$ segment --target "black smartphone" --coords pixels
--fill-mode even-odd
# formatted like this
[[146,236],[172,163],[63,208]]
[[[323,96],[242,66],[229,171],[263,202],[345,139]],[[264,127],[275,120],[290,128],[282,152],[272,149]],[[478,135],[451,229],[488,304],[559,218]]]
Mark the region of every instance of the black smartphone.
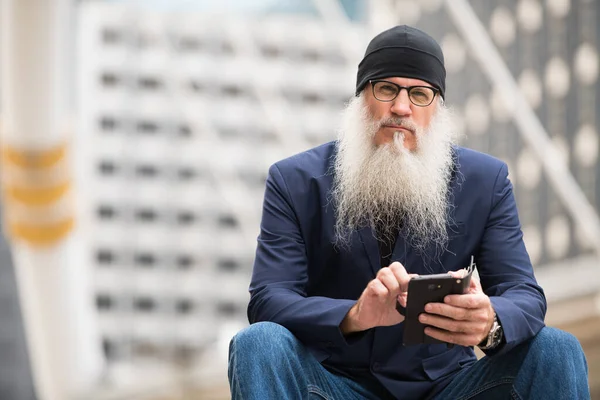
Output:
[[472,273],[474,268],[473,262],[463,278],[455,278],[448,274],[439,274],[420,276],[414,278],[410,280],[408,288],[407,304],[404,325],[403,344],[406,345],[445,343],[428,336],[424,332],[425,325],[418,321],[418,317],[424,310],[425,304],[433,302],[443,302],[444,297],[451,294],[463,294],[469,287]]

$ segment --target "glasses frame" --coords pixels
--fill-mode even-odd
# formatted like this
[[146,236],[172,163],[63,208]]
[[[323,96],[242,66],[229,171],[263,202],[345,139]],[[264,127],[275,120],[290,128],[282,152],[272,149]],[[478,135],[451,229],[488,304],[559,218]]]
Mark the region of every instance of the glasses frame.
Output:
[[[403,89],[406,89],[410,102],[416,106],[421,107],[426,107],[432,104],[436,97],[441,91],[435,87],[422,85],[410,86],[402,86],[390,81],[384,80],[368,80],[371,85],[373,95],[375,99],[381,102],[391,102],[395,100]],[[382,100],[377,97],[375,93],[375,83],[383,82],[398,87],[398,93],[392,99],[386,100]],[[418,88],[426,88],[432,90],[434,93],[434,95],[429,103],[425,105],[417,104],[413,101],[410,94],[412,90]]]

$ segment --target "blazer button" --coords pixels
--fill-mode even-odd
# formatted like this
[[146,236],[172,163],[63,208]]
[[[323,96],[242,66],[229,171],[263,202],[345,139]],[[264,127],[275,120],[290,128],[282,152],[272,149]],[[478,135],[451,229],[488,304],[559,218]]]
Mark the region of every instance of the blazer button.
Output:
[[376,363],[373,363],[372,367],[372,371],[377,372],[381,371],[382,367],[380,363],[378,362],[374,362]]

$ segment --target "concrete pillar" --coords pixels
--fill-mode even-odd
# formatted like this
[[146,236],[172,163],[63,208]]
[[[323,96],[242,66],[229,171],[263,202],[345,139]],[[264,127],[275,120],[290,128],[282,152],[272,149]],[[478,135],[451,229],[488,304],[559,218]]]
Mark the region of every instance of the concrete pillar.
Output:
[[36,392],[39,400],[62,400],[75,398],[95,383],[102,367],[102,357],[95,317],[91,281],[91,266],[82,251],[81,239],[75,219],[74,191],[71,160],[74,113],[72,97],[75,82],[73,61],[74,39],[74,2],[69,0],[3,0],[0,26],[1,50],[0,57],[2,108],[0,131],[0,144],[2,155],[3,212],[5,231],[10,238]]

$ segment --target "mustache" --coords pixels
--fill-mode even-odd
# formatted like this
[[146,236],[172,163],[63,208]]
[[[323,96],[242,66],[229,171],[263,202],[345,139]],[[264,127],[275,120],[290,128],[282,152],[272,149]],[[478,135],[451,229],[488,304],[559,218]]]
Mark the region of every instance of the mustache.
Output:
[[385,125],[395,125],[409,130],[414,133],[419,129],[415,123],[405,118],[384,117],[377,122],[377,129]]

